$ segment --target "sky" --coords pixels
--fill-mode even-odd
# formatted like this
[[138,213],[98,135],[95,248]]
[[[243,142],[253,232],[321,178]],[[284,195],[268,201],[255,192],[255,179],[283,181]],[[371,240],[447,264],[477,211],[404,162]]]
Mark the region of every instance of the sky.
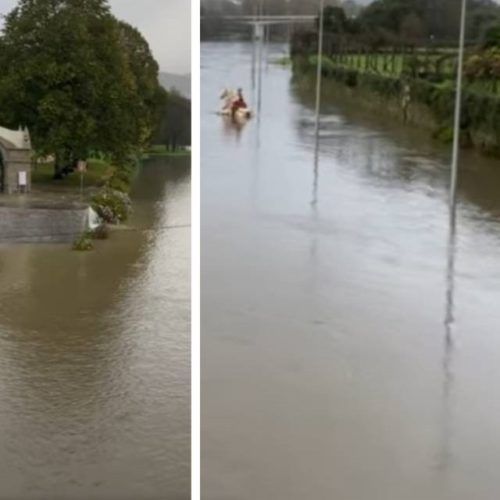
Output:
[[[190,74],[191,61],[190,14],[190,0],[108,0],[112,11],[116,17],[129,23],[138,28],[149,43],[154,56],[159,63],[161,71],[179,74]],[[0,0],[0,12],[3,16],[16,6],[17,0]]]

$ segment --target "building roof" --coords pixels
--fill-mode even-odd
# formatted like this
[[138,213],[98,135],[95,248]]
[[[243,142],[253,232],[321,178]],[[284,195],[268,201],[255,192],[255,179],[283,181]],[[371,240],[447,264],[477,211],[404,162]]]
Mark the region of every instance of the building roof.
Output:
[[21,149],[31,149],[31,143],[29,133],[27,129],[12,130],[4,127],[0,127],[0,139],[3,139],[11,144],[16,148]]

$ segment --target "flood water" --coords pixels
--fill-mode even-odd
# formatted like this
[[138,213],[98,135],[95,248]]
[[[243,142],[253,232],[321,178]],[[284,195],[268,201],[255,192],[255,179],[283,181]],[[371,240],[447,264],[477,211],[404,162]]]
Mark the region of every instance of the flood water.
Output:
[[[500,449],[500,402],[497,385],[500,375],[500,196],[500,162],[465,151],[460,168],[456,238],[450,238],[448,199],[450,148],[433,142],[423,133],[359,108],[352,102],[328,91],[324,101],[318,169],[314,164],[314,92],[293,82],[290,68],[266,63],[263,68],[261,114],[239,130],[215,116],[222,87],[243,87],[253,108],[257,107],[259,91],[252,91],[252,45],[243,43],[202,43],[202,488],[204,500],[304,499],[327,500],[491,500],[497,496]],[[286,46],[272,45],[266,55],[271,60],[286,53]]]
[[67,244],[1,246],[0,255],[0,498],[12,500],[87,500],[190,499],[190,365],[189,361],[190,309],[190,174],[189,159],[152,159],[145,162],[133,188],[134,213],[128,224],[130,229],[113,232],[109,240],[98,242],[93,252],[73,252]]

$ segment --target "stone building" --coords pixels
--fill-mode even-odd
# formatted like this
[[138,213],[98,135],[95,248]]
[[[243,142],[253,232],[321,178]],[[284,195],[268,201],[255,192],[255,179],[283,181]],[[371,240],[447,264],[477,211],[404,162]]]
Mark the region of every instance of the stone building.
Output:
[[0,193],[12,194],[15,193],[26,193],[30,191],[31,187],[31,160],[32,154],[30,137],[27,129],[11,130],[0,126]]

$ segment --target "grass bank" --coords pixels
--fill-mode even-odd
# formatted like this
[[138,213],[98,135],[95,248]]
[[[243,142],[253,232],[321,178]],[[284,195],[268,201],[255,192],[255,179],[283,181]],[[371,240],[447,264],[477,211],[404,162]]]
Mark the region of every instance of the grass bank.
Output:
[[144,153],[142,156],[143,160],[152,157],[185,157],[191,155],[191,150],[186,148],[178,148],[174,150],[169,150],[166,146],[162,145],[154,145],[146,151]]
[[[80,173],[75,171],[66,176],[63,179],[53,180],[54,170],[54,162],[38,163],[32,171],[32,183],[35,185],[74,187],[80,187]],[[99,159],[89,159],[87,163],[87,170],[84,174],[84,187],[103,187],[109,179],[114,175],[116,168],[106,161]]]
[[[340,62],[324,56],[323,75],[327,86],[329,80],[345,85],[356,96],[369,107],[375,107],[382,113],[388,113],[404,122],[429,129],[434,137],[446,142],[452,139],[452,132],[455,98],[454,82],[450,80],[438,81],[412,76],[407,73],[387,72],[380,72],[369,66],[359,68],[344,61]],[[473,147],[484,153],[500,157],[500,96],[466,85],[463,91],[463,101],[461,131],[461,141],[463,146]],[[296,76],[312,74],[316,71],[317,56],[294,57],[294,72]]]

